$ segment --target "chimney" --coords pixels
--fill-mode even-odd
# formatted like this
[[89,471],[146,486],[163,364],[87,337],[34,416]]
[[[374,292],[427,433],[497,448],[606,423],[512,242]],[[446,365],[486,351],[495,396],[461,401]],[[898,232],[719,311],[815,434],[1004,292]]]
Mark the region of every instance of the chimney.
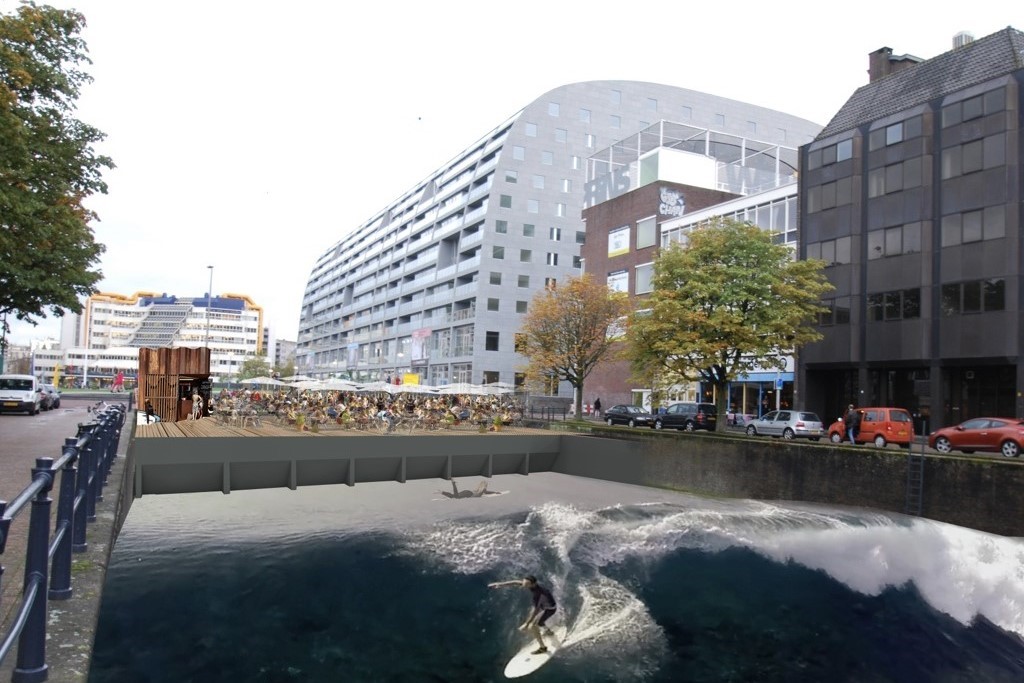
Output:
[[887,75],[891,72],[891,67],[890,58],[892,54],[892,49],[888,47],[883,47],[869,54],[869,83],[872,83],[881,78]]
[[974,41],[974,35],[966,31],[960,31],[953,38],[953,49],[958,49]]

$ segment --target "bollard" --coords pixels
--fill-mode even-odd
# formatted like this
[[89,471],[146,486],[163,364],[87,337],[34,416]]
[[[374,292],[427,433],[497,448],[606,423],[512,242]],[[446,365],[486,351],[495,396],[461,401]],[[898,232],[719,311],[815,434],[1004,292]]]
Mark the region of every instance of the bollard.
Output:
[[49,550],[49,532],[51,500],[49,493],[53,486],[52,458],[37,458],[32,478],[34,482],[39,477],[46,477],[46,484],[33,499],[30,514],[24,585],[25,594],[34,593],[31,607],[19,640],[17,663],[12,675],[12,683],[38,683],[46,680],[48,675],[45,661],[48,564]]
[[49,600],[66,600],[72,596],[71,579],[71,566],[74,507],[78,453],[77,438],[66,438],[61,457],[66,459],[61,475],[55,531],[57,542],[51,566],[51,581],[49,593]]

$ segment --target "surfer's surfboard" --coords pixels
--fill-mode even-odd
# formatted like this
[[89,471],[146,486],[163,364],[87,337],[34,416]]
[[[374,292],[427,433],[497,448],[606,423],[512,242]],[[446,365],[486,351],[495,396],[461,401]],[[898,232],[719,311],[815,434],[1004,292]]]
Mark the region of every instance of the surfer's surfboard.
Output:
[[531,653],[539,647],[536,641],[531,635],[529,642],[509,661],[504,670],[504,675],[508,678],[518,678],[532,673],[547,663],[556,652],[562,647],[562,643],[567,634],[567,629],[564,625],[553,629],[554,636],[543,636],[548,652],[535,655]]

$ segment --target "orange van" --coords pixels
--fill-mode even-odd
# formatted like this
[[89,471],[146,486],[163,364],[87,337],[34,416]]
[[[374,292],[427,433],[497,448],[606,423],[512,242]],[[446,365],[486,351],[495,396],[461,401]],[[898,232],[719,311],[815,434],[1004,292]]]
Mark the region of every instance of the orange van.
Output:
[[[862,418],[856,438],[856,443],[871,443],[880,448],[892,443],[908,449],[914,438],[913,424],[911,416],[907,410],[893,407],[865,407],[856,409]],[[842,417],[829,426],[829,438],[832,443],[839,443],[848,440],[845,423]]]

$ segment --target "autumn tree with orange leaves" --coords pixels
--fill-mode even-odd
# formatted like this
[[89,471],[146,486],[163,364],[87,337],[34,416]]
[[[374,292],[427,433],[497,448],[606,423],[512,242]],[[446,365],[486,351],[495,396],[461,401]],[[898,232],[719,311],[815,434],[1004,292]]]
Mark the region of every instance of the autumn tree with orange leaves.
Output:
[[532,301],[517,339],[517,350],[527,358],[526,382],[535,385],[565,380],[575,388],[575,410],[577,415],[581,415],[584,380],[611,349],[630,309],[627,295],[610,290],[605,283],[596,281],[586,274],[577,278],[571,278],[562,285],[539,292]]

